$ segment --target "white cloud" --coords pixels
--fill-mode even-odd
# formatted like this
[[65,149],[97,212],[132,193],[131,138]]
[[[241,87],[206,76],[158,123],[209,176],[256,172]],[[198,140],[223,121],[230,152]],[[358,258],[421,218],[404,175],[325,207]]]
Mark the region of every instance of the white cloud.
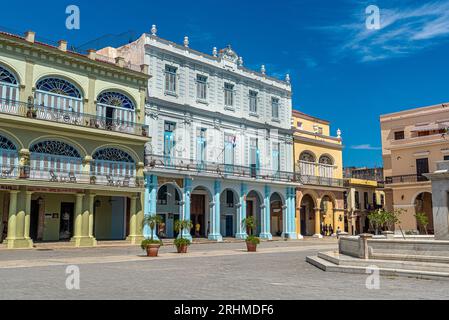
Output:
[[355,145],[350,147],[351,149],[356,150],[381,150],[381,148],[380,147],[376,147],[372,146],[369,144],[362,144],[360,145]]
[[339,40],[339,44],[335,52],[338,58],[353,55],[357,56],[359,61],[366,62],[386,59],[395,57],[408,55],[423,49],[428,48],[440,43],[440,41],[449,39],[449,0],[442,0],[429,3],[405,7],[387,8],[380,7],[381,25],[381,30],[370,30],[366,28],[366,18],[365,7],[358,7],[357,13],[351,17],[355,22],[338,26],[319,28],[321,30],[331,34]]

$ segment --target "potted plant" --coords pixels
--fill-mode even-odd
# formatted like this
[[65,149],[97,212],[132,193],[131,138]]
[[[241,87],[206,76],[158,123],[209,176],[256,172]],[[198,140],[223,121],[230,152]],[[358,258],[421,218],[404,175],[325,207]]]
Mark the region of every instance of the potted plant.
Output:
[[188,239],[183,238],[183,232],[184,230],[188,230],[190,231],[192,229],[193,225],[192,221],[188,220],[177,220],[175,223],[175,231],[179,233],[180,235],[181,236],[174,241],[174,245],[176,246],[178,253],[187,253],[187,247],[191,245],[191,241]]
[[246,240],[247,248],[248,252],[255,252],[257,251],[257,247],[260,243],[260,239],[254,235],[253,236],[253,231],[256,225],[254,217],[248,217],[242,221],[242,224],[244,229],[246,228],[249,232],[249,234]]
[[161,217],[156,215],[151,215],[153,216],[146,216],[144,219],[144,225],[148,225],[150,229],[150,234],[151,234],[150,238],[142,240],[141,246],[142,250],[146,250],[148,258],[149,257],[157,257],[160,248],[163,244],[164,243],[160,240],[155,240],[154,237],[154,228],[155,230],[157,224],[162,222],[162,218]]

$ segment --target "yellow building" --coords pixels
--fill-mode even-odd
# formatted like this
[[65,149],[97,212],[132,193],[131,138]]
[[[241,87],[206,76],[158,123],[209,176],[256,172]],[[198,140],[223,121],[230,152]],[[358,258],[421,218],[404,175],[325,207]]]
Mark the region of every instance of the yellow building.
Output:
[[98,55],[92,50],[87,56],[68,51],[66,41],[60,41],[57,47],[36,41],[36,34],[28,31],[24,37],[0,32],[0,236],[8,248],[30,248],[35,241],[70,241],[77,246],[94,246],[97,240],[122,240],[126,238],[134,243],[142,238],[144,145],[149,142],[148,129],[144,124],[145,97],[148,79],[146,66],[125,66],[122,58],[111,61]]
[[373,232],[372,227],[369,222],[368,215],[369,213],[379,209],[383,209],[385,204],[385,194],[383,190],[383,184],[373,179],[365,179],[349,178],[345,180],[345,185],[347,189],[345,196],[345,207],[348,219],[348,228],[347,232],[352,235],[357,235],[362,233]]
[[316,118],[297,111],[293,111],[294,150],[295,170],[299,177],[301,187],[297,188],[296,200],[297,204],[297,212],[296,217],[298,235],[321,237],[326,226],[329,234],[335,234],[338,230],[345,231],[344,189],[342,154],[342,142],[339,129],[336,137],[330,136],[330,123],[321,119]]

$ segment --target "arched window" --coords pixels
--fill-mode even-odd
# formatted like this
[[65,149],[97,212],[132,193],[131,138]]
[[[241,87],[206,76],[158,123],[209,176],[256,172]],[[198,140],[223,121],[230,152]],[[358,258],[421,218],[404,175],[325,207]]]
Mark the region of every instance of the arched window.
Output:
[[134,110],[134,105],[130,99],[126,96],[120,93],[116,92],[104,92],[98,96],[97,101],[100,104],[116,108],[122,108]]
[[4,177],[8,178],[17,175],[18,155],[18,151],[16,145],[10,140],[4,136],[0,135],[0,171],[2,174],[0,177]]
[[[73,84],[63,79],[51,77],[47,77],[40,80],[36,83],[35,103],[39,106],[71,112],[82,113],[83,111],[83,98],[80,90]],[[40,116],[45,116],[44,110],[40,110]]]
[[38,90],[55,94],[65,96],[76,98],[81,98],[81,94],[79,90],[75,86],[69,82],[65,80],[57,78],[45,78],[41,80],[36,84],[36,89]]
[[81,158],[80,154],[75,148],[68,144],[60,141],[43,141],[33,145],[30,149],[31,154],[32,153],[47,154],[51,155],[67,157],[74,158]]
[[17,147],[16,146],[12,141],[7,138],[3,136],[0,136],[0,149],[2,150],[17,151]]
[[30,163],[30,177],[36,179],[41,179],[53,181],[53,182],[66,181],[76,182],[77,178],[75,176],[80,173],[82,164],[82,158],[78,150],[65,142],[53,140],[47,140],[36,143],[30,147],[31,156]]
[[331,157],[324,155],[320,157],[319,162],[320,164],[333,165],[333,161]]
[[136,168],[134,159],[126,152],[117,148],[104,148],[96,151],[92,157],[94,160],[91,170],[94,175],[103,177],[108,180],[108,184],[115,185],[116,181],[121,179],[129,183],[133,184],[135,175]]
[[133,127],[130,125],[135,119],[135,108],[134,104],[131,99],[123,94],[116,92],[108,91],[100,94],[97,98],[97,114],[102,117],[106,119],[106,127],[115,126],[125,126]]
[[123,162],[134,163],[134,161],[132,157],[127,153],[119,149],[115,148],[107,148],[99,150],[93,155],[93,159],[96,160],[110,161],[119,162]]
[[8,70],[1,66],[0,67],[0,82],[3,83],[15,85],[19,84],[15,76]]
[[300,161],[313,162],[315,162],[315,156],[311,153],[307,151],[303,152],[300,156]]
[[[17,101],[19,98],[19,83],[17,79],[12,72],[5,68],[0,65],[0,99],[11,100]],[[1,104],[2,110],[3,112],[14,113],[18,112],[14,110],[3,110],[3,104]]]

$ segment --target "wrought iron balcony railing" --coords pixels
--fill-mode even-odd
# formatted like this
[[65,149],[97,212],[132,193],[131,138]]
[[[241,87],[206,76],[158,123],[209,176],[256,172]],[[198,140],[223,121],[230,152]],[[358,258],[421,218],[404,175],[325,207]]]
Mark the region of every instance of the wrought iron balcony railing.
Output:
[[428,178],[422,175],[417,174],[414,174],[410,175],[402,175],[398,176],[386,177],[385,182],[385,184],[407,183],[422,182],[429,181]]
[[121,187],[140,188],[144,186],[144,182],[142,177],[135,177],[137,176],[110,174],[88,173],[80,171],[70,171],[58,169],[26,166],[0,166],[0,179],[10,179],[17,180],[38,181],[71,184],[84,184],[105,186],[121,188]]
[[162,169],[177,170],[183,172],[189,172],[206,173],[224,177],[229,176],[249,178],[272,181],[282,181],[296,183],[306,185],[315,185],[339,187],[343,187],[344,182],[342,179],[338,179],[316,176],[303,175],[294,172],[278,171],[271,170],[253,167],[235,165],[219,163],[197,161],[192,159],[176,158],[158,155],[146,155],[146,167],[150,169]]
[[148,137],[149,130],[148,126],[132,122],[109,118],[99,116],[60,109],[51,108],[41,105],[32,104],[11,100],[0,99],[0,113],[19,116],[27,118],[36,119],[60,123],[77,126],[93,128],[141,136]]
[[297,182],[297,176],[294,172],[290,172],[270,170],[253,167],[235,165],[202,161],[198,161],[191,159],[177,158],[158,155],[147,155],[145,159],[146,161],[146,167],[151,170],[157,168],[161,169],[178,170],[184,172],[193,172],[210,174],[225,177],[231,176],[238,177],[251,178],[263,180],[276,181]]

